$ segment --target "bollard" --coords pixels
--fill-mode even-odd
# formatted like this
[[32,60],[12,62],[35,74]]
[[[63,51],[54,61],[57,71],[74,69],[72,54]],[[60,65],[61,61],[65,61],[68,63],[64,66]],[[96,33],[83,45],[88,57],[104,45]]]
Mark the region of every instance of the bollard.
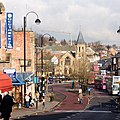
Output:
[[43,105],[45,108],[45,99],[43,97]]
[[38,109],[38,99],[36,99],[36,109]]

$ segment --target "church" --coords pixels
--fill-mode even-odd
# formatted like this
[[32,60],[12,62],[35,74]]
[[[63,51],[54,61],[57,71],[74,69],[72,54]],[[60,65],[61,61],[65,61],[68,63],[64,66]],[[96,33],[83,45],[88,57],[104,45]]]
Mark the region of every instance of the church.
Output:
[[[59,61],[57,65],[55,65],[55,67],[54,71],[55,75],[61,75],[59,76],[63,75],[66,76],[77,75],[81,73],[81,71],[90,71],[90,56],[88,54],[88,50],[90,53],[90,49],[88,49],[86,42],[85,42],[81,31],[80,31],[77,38],[76,43],[74,46],[74,50],[68,51],[67,51],[63,54],[60,56],[58,61]],[[94,54],[94,51],[91,50],[92,52],[92,58]]]

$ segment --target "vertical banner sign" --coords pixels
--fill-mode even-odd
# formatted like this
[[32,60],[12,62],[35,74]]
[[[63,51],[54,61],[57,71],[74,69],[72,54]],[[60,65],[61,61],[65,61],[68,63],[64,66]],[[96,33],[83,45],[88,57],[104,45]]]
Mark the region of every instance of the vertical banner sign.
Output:
[[2,31],[1,26],[2,28],[1,23],[1,19],[0,22],[0,49],[1,47],[1,34],[2,32],[1,29]]
[[13,13],[7,13],[6,24],[6,41],[7,39],[6,44],[6,48],[8,49],[12,49],[13,47],[13,28],[12,30],[13,24]]

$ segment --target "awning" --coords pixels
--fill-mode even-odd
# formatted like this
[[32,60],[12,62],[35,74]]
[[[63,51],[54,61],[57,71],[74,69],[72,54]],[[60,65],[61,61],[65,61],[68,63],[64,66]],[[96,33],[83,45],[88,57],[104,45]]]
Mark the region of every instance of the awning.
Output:
[[25,72],[27,73],[18,73],[16,74],[16,78],[12,76],[14,75],[11,73],[7,74],[12,80],[13,87],[14,86],[24,85],[26,81],[27,82],[33,82],[33,78],[34,74],[30,72]]
[[6,74],[12,79],[12,82],[13,86],[17,86],[25,84],[23,81],[23,79],[20,75],[19,77],[19,74],[16,74],[16,78],[12,76],[14,75],[11,73]]
[[12,79],[7,75],[1,72],[0,73],[0,89],[2,93],[6,91],[11,91],[13,87],[12,84]]
[[12,82],[13,86],[15,86],[24,85],[25,83],[20,79],[16,78],[12,78]]
[[35,75],[31,72],[26,72],[24,73],[17,73],[17,78],[22,79],[23,82],[33,82],[34,76]]

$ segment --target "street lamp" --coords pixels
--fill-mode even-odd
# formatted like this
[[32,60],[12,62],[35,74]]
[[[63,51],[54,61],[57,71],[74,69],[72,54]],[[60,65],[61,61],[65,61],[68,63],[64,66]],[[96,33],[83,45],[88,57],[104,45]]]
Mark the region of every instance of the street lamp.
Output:
[[119,28],[117,31],[117,33],[120,33],[120,25]]
[[[29,14],[32,13],[36,15],[37,19],[36,18],[35,22],[37,25],[41,23],[40,19],[38,17],[37,13],[33,11],[31,11],[27,13],[24,17],[24,25],[23,23],[24,27],[23,31],[24,33],[24,74],[26,71],[26,28],[27,24],[26,26],[27,20],[28,19],[26,19]],[[26,83],[24,86],[24,98],[25,100],[26,87]],[[24,77],[24,79],[25,79],[25,78]]]
[[79,80],[78,81],[80,89],[82,86],[81,87],[80,75],[80,62],[81,56],[78,56],[78,60],[79,64],[78,73]]
[[51,35],[47,33],[46,33],[42,35],[41,40],[41,95],[43,96],[41,96],[43,99],[43,107],[45,104],[45,82],[44,75],[44,71],[43,68],[44,70],[43,65],[43,39],[45,35],[48,35],[50,37],[49,40],[50,41],[52,41]]
[[38,18],[38,16],[36,12],[32,11],[31,11],[27,13],[25,17],[24,15],[24,72],[26,72],[26,27],[27,19],[26,19],[28,15],[28,14],[33,13],[37,16],[37,20],[36,18],[35,22],[38,26],[41,22]]

